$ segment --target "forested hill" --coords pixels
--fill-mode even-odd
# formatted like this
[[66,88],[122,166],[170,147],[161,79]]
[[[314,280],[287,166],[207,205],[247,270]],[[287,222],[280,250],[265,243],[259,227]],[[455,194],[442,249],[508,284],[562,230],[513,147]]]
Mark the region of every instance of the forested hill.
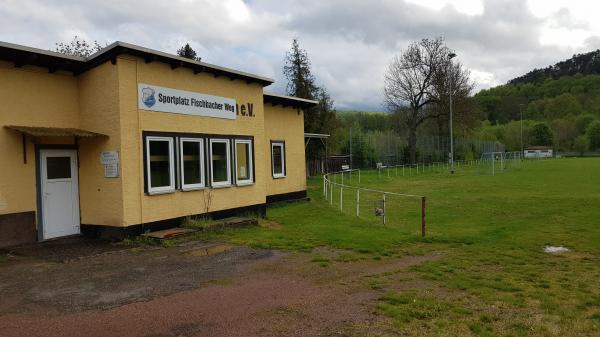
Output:
[[[481,91],[474,96],[473,100],[483,122],[481,127],[475,132],[479,138],[500,141],[512,150],[520,148],[520,119],[525,120],[524,145],[552,145],[559,151],[577,151],[582,153],[587,149],[593,150],[600,149],[600,50],[590,53],[577,55],[572,58],[545,69],[535,70],[521,77],[511,80],[507,84]],[[536,126],[550,129],[550,137],[542,143],[529,141],[530,129]]]
[[533,70],[522,76],[513,79],[508,82],[510,84],[540,83],[547,79],[557,79],[563,76],[571,76],[577,74],[589,75],[590,74],[600,74],[600,50],[596,50],[588,53],[574,55],[572,58],[559,62],[552,66],[546,68]]
[[521,111],[524,119],[551,121],[558,118],[590,113],[600,115],[600,75],[584,75],[578,74],[573,76],[564,76],[558,79],[548,79],[540,83],[512,84],[503,85],[481,91],[474,96],[475,103],[479,108],[483,119],[489,120],[492,124],[508,122],[512,120],[519,120]]

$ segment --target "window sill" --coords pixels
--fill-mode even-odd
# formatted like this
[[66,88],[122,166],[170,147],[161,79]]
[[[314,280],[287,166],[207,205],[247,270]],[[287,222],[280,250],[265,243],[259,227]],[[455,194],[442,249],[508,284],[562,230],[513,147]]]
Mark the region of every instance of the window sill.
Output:
[[223,185],[211,186],[211,188],[216,189],[224,188],[228,188],[232,186],[231,184],[226,184],[228,185]]
[[198,191],[206,189],[205,185],[200,187],[190,187],[182,188],[181,191],[183,192]]
[[236,186],[240,187],[247,186],[251,186],[256,184],[252,181],[248,181],[250,182],[240,182],[236,183]]
[[272,176],[274,180],[275,179],[282,179],[287,177],[285,175],[281,175],[279,176]]
[[147,195],[158,195],[167,194],[171,194],[176,192],[176,190],[169,190],[167,191],[151,191],[147,192]]

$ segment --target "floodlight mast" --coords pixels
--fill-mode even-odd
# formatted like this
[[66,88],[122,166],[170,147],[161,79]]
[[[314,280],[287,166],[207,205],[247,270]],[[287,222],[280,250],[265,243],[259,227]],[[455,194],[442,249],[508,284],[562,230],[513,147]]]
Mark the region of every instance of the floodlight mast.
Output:
[[525,104],[521,103],[520,105],[519,103],[520,117],[520,129],[521,155],[522,156],[524,152],[523,137],[523,108]]
[[454,155],[453,132],[453,121],[452,98],[452,59],[458,55],[452,52],[448,54],[448,62],[450,71],[448,75],[449,77],[449,120],[450,142],[450,157],[451,169],[450,173],[454,175]]

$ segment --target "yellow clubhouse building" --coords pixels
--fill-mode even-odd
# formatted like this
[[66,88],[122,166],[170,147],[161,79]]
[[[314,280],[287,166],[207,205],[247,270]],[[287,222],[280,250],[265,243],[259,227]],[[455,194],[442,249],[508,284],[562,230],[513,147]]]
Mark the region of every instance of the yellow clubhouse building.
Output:
[[187,216],[207,214],[215,218],[246,212],[264,214],[267,203],[306,198],[306,184],[303,110],[317,103],[309,100],[264,93],[263,88],[274,82],[270,79],[117,41],[86,59],[8,43],[0,43],[0,247],[81,234],[93,237],[121,237],[178,225]]

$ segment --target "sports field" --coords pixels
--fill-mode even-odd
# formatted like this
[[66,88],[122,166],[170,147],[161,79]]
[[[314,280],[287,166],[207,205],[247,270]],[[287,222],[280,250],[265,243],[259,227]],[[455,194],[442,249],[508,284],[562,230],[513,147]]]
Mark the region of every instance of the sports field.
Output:
[[[435,173],[407,176],[380,176],[375,172],[362,172],[361,185],[382,190],[428,196],[428,237],[420,238],[419,202],[397,203],[406,209],[404,220],[384,226],[376,219],[359,219],[349,213],[344,214],[324,200],[322,180],[317,177],[309,181],[310,203],[301,203],[269,208],[267,221],[279,225],[225,232],[220,235],[234,242],[259,247],[310,252],[314,254],[315,268],[329,268],[334,265],[362,259],[381,261],[416,255],[437,257],[403,271],[373,274],[367,285],[382,292],[372,309],[383,317],[391,317],[395,331],[409,335],[446,336],[472,335],[487,336],[600,336],[600,159],[558,159],[525,163],[521,168],[493,176],[482,174],[479,170],[463,168],[454,175]],[[327,247],[345,252],[342,258],[332,259],[317,254],[316,247]],[[545,245],[564,246],[570,249],[568,253],[550,254],[543,251]]]

